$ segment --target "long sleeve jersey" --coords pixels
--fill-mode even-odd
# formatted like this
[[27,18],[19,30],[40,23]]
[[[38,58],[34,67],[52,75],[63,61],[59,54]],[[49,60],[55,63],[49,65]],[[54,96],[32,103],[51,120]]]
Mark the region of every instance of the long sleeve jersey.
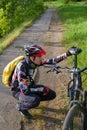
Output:
[[[14,73],[12,77],[12,82],[13,84],[16,79],[18,82],[18,87],[22,93],[23,93],[28,90],[30,90],[31,79],[32,79],[34,73],[37,66],[38,65],[35,65],[27,56],[25,59],[18,63],[18,64],[15,69]],[[65,59],[66,57],[67,59],[67,54],[65,53],[61,55],[56,57],[57,58],[46,59],[42,59],[42,63],[41,66],[43,66],[45,64],[56,64]]]

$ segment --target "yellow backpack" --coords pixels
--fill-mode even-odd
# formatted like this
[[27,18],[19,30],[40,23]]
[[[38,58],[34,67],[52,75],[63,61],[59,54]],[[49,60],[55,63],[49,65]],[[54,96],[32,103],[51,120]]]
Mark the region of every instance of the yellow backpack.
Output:
[[2,81],[6,87],[7,87],[11,86],[9,84],[10,79],[15,68],[18,63],[25,58],[24,56],[20,56],[14,59],[6,65],[6,66],[3,71],[2,77]]

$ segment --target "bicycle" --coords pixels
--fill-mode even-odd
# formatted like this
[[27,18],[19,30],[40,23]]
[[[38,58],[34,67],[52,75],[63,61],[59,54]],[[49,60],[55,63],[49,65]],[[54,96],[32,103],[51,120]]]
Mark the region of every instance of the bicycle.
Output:
[[63,71],[61,70],[64,69],[70,72],[72,76],[71,75],[71,79],[68,84],[68,88],[67,91],[68,89],[69,105],[69,109],[65,117],[65,121],[64,119],[62,130],[87,130],[87,91],[85,91],[82,87],[82,77],[81,73],[85,71],[86,69],[87,71],[87,67],[81,68],[81,69],[77,67],[77,58],[78,54],[83,50],[80,48],[74,48],[70,51],[73,51],[74,59],[74,66],[71,68],[70,68],[66,66],[49,65],[45,65],[45,67],[52,68],[46,72],[48,73],[49,72],[54,72],[55,70],[56,74],[58,74]]

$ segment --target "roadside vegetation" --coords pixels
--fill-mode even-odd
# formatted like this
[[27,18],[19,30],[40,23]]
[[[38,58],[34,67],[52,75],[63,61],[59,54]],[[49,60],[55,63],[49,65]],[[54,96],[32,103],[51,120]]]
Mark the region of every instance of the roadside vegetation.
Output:
[[[87,50],[87,10],[87,1],[83,0],[81,2],[77,2],[73,0],[44,0],[44,3],[43,0],[34,0],[30,1],[26,0],[24,1],[18,0],[16,3],[15,0],[1,0],[0,3],[0,55],[6,47],[11,44],[14,39],[20,35],[20,34],[26,27],[31,25],[33,21],[39,17],[46,7],[49,7],[56,8],[57,11],[59,15],[65,31],[64,30],[64,35],[63,42],[68,48],[74,45],[74,46],[78,46],[82,48],[83,52],[80,54],[79,59],[79,67],[86,66],[87,64],[87,56],[86,58]],[[72,60],[68,62],[72,62]]]
[[[81,52],[83,53],[79,54],[78,59],[79,57],[78,61],[79,67],[82,67],[87,66],[87,55],[86,57],[87,53],[87,1],[77,2],[73,2],[71,1],[67,3],[69,4],[65,4],[65,1],[58,0],[56,1],[52,1],[44,3],[50,7],[54,7],[56,8],[59,15],[64,28],[64,35],[63,42],[65,46],[66,44],[66,47],[76,46],[81,47],[83,51]],[[69,62],[72,63],[73,58],[72,60],[71,58]],[[87,84],[87,83],[84,83],[84,87]]]
[[24,28],[32,24],[33,21],[39,17],[44,10],[43,1],[44,0],[31,0],[33,1],[27,0],[0,0],[0,55],[6,47],[11,44],[14,39],[22,32]]
[[[9,45],[11,44],[14,39],[20,35],[20,34],[24,29],[26,27],[32,24],[32,23],[35,19],[39,17],[46,7],[51,7],[56,8],[57,11],[63,25],[64,29],[64,33],[63,44],[68,48],[74,45],[82,48],[83,50],[83,51],[79,56],[79,66],[83,66],[87,65],[87,59],[86,55],[87,51],[87,36],[86,38],[87,30],[87,8],[87,4],[85,3],[69,2],[67,5],[64,0],[60,0],[48,1],[46,0],[43,6],[43,1],[41,0],[33,0],[31,1],[25,0],[27,8],[27,10],[29,6],[29,10],[26,11],[25,15],[27,15],[26,17],[22,15],[24,14],[22,9],[18,8],[18,11],[22,10],[20,11],[22,12],[15,12],[18,14],[14,16],[17,17],[17,22],[16,20],[14,26],[13,26],[10,24],[13,24],[12,21],[7,27],[11,28],[9,30],[4,32],[3,28],[4,29],[5,29],[2,25],[2,29],[3,31],[2,32],[0,27],[0,53],[2,53],[3,49],[4,49]],[[43,126],[44,129],[47,121],[52,123],[49,124],[49,126],[54,123],[56,127],[56,123],[58,126],[60,122],[61,125],[61,121],[63,117],[66,112],[66,105],[68,104],[68,100],[64,98],[66,94],[66,89],[64,85],[65,82],[62,76],[60,76],[60,81],[64,82],[63,83],[62,89],[60,92],[60,88],[57,86],[56,85],[56,90],[58,93],[56,100],[51,103],[48,107],[48,111],[53,115],[53,118],[46,115],[47,116],[42,116],[42,112],[43,114],[46,108],[46,113],[47,111],[47,106],[46,102],[41,104],[40,108],[33,111],[32,109],[31,111],[34,116],[35,114],[36,120],[34,121],[36,125],[36,129],[41,130]],[[6,3],[15,1],[15,0],[1,0],[0,3],[1,6],[1,1],[5,2],[6,1]],[[22,3],[23,1],[21,0],[16,1]],[[8,21],[9,17],[7,17],[7,22],[10,22],[10,21]],[[71,64],[72,60],[70,57],[70,62]],[[0,9],[5,10],[1,7],[0,5]],[[6,19],[5,15],[3,15],[3,19],[5,17]],[[62,128],[59,128],[55,130],[59,130]],[[33,4],[29,4],[30,1]],[[1,20],[1,14],[0,16],[0,22]],[[26,121],[25,119],[25,124],[26,126]],[[27,123],[28,125],[32,125],[28,123]],[[11,25],[11,27],[12,28],[8,27]],[[3,21],[2,24],[3,25],[4,25]],[[3,5],[5,5],[4,2]],[[32,9],[33,6],[33,11]],[[56,110],[55,108],[56,105]],[[18,7],[20,7],[19,5]],[[30,11],[30,15],[29,13]],[[7,14],[9,14],[8,12]],[[8,25],[7,23],[6,25]],[[1,24],[0,26],[1,27]],[[59,119],[61,120],[58,120]]]

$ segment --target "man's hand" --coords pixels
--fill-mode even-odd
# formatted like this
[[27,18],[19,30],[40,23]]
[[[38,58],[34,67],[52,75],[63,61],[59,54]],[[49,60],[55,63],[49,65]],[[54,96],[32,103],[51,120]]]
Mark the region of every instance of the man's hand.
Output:
[[45,86],[43,93],[44,95],[48,95],[50,91],[50,89],[46,87]]
[[67,56],[70,56],[75,54],[75,49],[78,49],[76,48],[78,47],[74,46],[70,48],[66,53]]

